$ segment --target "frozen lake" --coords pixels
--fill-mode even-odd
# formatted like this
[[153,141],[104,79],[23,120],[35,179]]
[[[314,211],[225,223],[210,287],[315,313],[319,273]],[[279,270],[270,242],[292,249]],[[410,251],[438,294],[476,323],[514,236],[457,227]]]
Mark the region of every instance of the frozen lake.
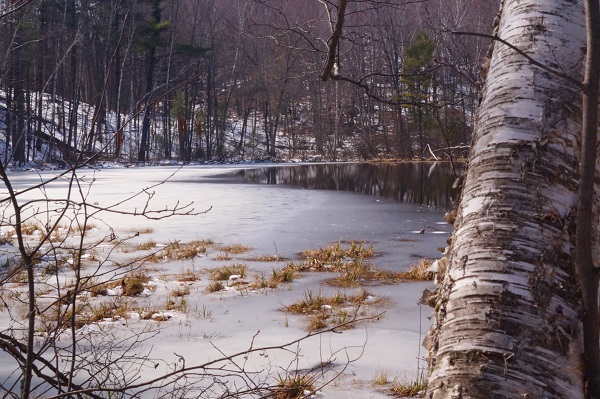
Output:
[[[85,200],[93,206],[140,212],[150,195],[149,209],[159,210],[179,204],[193,203],[193,209],[204,213],[153,220],[110,212],[99,213],[94,223],[101,230],[111,227],[118,234],[152,227],[152,239],[159,243],[211,239],[217,242],[252,247],[253,255],[276,255],[289,260],[298,260],[300,251],[325,247],[336,242],[362,241],[374,246],[378,254],[374,261],[379,268],[402,271],[422,258],[440,257],[438,248],[444,246],[451,229],[442,219],[447,201],[427,188],[427,177],[433,174],[419,172],[418,195],[407,189],[396,199],[350,191],[307,189],[284,184],[258,184],[266,171],[271,178],[262,183],[285,183],[301,185],[296,181],[273,181],[273,177],[291,175],[289,170],[272,166],[221,166],[156,167],[86,170],[78,172]],[[285,288],[262,292],[211,294],[197,288],[187,300],[188,312],[178,321],[162,322],[159,336],[149,340],[154,356],[169,361],[185,342],[185,352],[214,356],[213,344],[228,352],[245,349],[257,330],[262,331],[255,344],[271,345],[297,338],[307,332],[300,316],[285,315],[280,309],[310,290],[330,290],[321,274],[308,274]],[[349,370],[349,378],[362,382],[354,386],[334,385],[322,394],[341,398],[386,397],[370,388],[368,381],[380,370],[389,370],[392,375],[414,375],[417,368],[417,356],[425,356],[419,345],[426,332],[430,308],[421,309],[417,302],[423,288],[431,283],[405,283],[398,285],[383,285],[368,288],[374,295],[389,298],[391,306],[380,321],[368,327],[320,338],[305,349],[307,366],[320,359],[324,345],[329,349],[365,345],[364,354]],[[29,191],[19,196],[20,201],[47,196],[51,198],[64,198],[68,181],[61,180],[41,190]],[[32,173],[12,173],[11,178],[16,189],[23,189],[52,176],[57,172],[44,172],[40,175]],[[252,273],[271,273],[273,263],[247,262]],[[165,275],[182,270],[184,263],[158,265],[155,273]],[[217,265],[218,261],[207,256],[192,261],[192,266],[199,270]],[[337,172],[338,178],[333,180],[339,189],[347,189],[340,176],[352,174]],[[427,198],[424,204],[402,202],[398,199]],[[3,358],[0,365],[7,373],[11,368]],[[397,188],[384,190],[380,183],[378,192],[398,192]],[[245,179],[240,173],[240,169],[247,169]],[[146,193],[127,200],[139,192]]]
[[[430,203],[422,204],[406,203],[384,197],[345,191],[305,189],[283,184],[254,184],[240,176],[240,166],[188,166],[183,168],[161,167],[85,170],[79,171],[79,176],[85,183],[87,202],[104,207],[110,207],[143,190],[147,190],[154,194],[149,205],[149,209],[162,209],[179,204],[191,203],[195,211],[211,210],[195,216],[176,216],[158,221],[137,217],[106,213],[99,214],[97,218],[117,230],[136,228],[152,227],[159,240],[184,240],[205,239],[250,245],[258,252],[275,254],[289,258],[303,250],[323,246],[332,242],[353,240],[372,242],[387,255],[383,259],[383,266],[401,268],[413,258],[435,257],[438,253],[428,240],[418,240],[407,245],[402,243],[407,239],[420,238],[414,234],[424,228],[431,234],[445,233],[449,231],[442,218],[445,209],[430,205],[433,201],[447,207],[446,188],[437,189],[443,193],[423,198]],[[46,187],[44,192],[35,190],[20,196],[21,200],[39,197],[45,194],[50,197],[63,198],[67,182],[61,180]],[[21,189],[54,175],[49,171],[38,176],[32,173],[15,173],[10,176],[16,189]],[[139,211],[145,206],[147,195],[141,195],[115,207],[116,210]],[[422,190],[428,191],[426,175],[416,183],[412,180]],[[433,185],[442,184],[437,180],[432,180]],[[257,167],[247,169],[265,169]]]

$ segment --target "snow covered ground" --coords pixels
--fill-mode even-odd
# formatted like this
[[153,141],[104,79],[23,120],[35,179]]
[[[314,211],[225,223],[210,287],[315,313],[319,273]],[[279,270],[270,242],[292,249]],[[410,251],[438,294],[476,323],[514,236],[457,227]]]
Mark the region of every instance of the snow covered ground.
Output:
[[[83,328],[79,333],[102,330],[123,333],[134,330],[152,332],[144,346],[157,361],[155,369],[144,369],[144,379],[167,372],[184,360],[187,367],[226,354],[232,354],[253,347],[280,345],[307,335],[307,316],[287,313],[284,308],[310,293],[355,292],[358,288],[336,288],[327,283],[331,273],[304,273],[290,284],[281,284],[275,289],[231,289],[210,293],[206,289],[211,282],[209,270],[226,265],[244,263],[248,269],[248,280],[268,275],[289,263],[301,261],[300,251],[325,247],[333,243],[358,241],[374,246],[377,256],[372,260],[378,268],[403,271],[422,258],[439,258],[438,248],[444,246],[451,227],[442,223],[443,211],[354,193],[297,189],[292,187],[249,184],[235,172],[243,166],[219,166],[157,167],[85,170],[79,172],[87,202],[97,207],[108,207],[158,183],[163,183],[151,189],[150,209],[157,209],[192,202],[194,210],[206,213],[155,220],[109,212],[100,213],[88,235],[90,240],[110,234],[109,226],[118,237],[132,236],[124,249],[109,254],[115,262],[124,262],[142,252],[134,250],[137,245],[152,241],[152,252],[177,241],[211,240],[216,244],[194,259],[163,261],[143,265],[150,279],[142,295],[132,299],[138,309],[157,309],[162,317],[143,321],[139,310],[122,319],[109,319]],[[372,384],[381,372],[400,380],[413,378],[424,365],[425,350],[419,346],[427,331],[431,310],[417,304],[421,291],[432,283],[375,284],[366,288],[373,297],[386,299],[386,305],[367,310],[366,316],[385,311],[379,320],[361,324],[353,329],[327,333],[303,341],[299,347],[300,357],[281,351],[248,359],[253,367],[268,364],[275,376],[289,368],[311,368],[335,354],[331,360],[338,365],[353,359],[340,378],[322,390],[319,395],[324,398],[385,398],[387,393]],[[12,173],[12,182],[19,188],[24,188],[57,172],[44,172],[39,175],[31,173]],[[139,212],[146,205],[147,193],[120,204],[118,209]],[[45,190],[49,197],[65,195],[66,181],[60,181]],[[237,244],[253,248],[240,254],[224,253],[223,246]],[[0,363],[0,375],[7,377],[11,366],[3,354]],[[93,257],[99,259],[108,256],[109,247],[98,247]],[[22,201],[40,196],[38,189],[20,196]],[[5,311],[0,314],[0,325],[9,326],[9,314]],[[272,262],[258,261],[258,257],[276,255],[280,260]],[[190,292],[186,295],[175,299],[173,292],[184,289]],[[165,303],[170,300],[181,305],[167,311]],[[191,272],[200,279],[185,280],[180,277]]]

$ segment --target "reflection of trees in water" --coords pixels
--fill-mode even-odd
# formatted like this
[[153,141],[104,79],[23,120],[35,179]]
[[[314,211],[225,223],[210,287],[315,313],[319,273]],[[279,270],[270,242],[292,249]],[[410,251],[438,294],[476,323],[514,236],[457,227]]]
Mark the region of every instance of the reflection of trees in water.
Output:
[[450,165],[442,163],[433,164],[419,163],[402,163],[400,164],[331,164],[303,165],[252,169],[243,171],[244,176],[254,182],[272,184],[284,184],[312,189],[350,191],[389,198],[399,201],[447,208],[451,206],[451,200],[456,194],[452,187],[455,177]]

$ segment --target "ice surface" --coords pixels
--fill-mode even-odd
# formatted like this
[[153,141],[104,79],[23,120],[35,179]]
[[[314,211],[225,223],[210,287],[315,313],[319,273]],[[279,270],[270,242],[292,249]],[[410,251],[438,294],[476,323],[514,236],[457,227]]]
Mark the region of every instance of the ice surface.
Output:
[[[86,201],[100,207],[108,207],[146,188],[164,181],[162,185],[154,188],[150,208],[159,209],[190,202],[197,211],[211,210],[206,213],[193,216],[178,216],[158,221],[106,212],[98,216],[98,234],[106,234],[106,225],[111,226],[117,234],[152,226],[153,232],[134,239],[142,242],[150,237],[160,246],[176,240],[211,239],[220,243],[245,245],[253,248],[250,255],[275,255],[296,261],[301,250],[323,247],[338,241],[360,240],[373,244],[379,254],[374,261],[379,268],[404,270],[423,257],[440,257],[437,248],[445,246],[450,226],[441,224],[443,212],[416,205],[404,204],[380,198],[343,192],[307,190],[284,186],[249,184],[238,175],[239,166],[194,167],[179,169],[169,167],[87,170],[79,172],[86,182],[92,182]],[[303,336],[307,333],[305,317],[287,314],[281,310],[309,290],[328,292],[338,290],[325,284],[326,276],[314,273],[274,290],[249,291],[242,293],[234,290],[210,294],[202,290],[194,290],[187,298],[187,312],[170,314],[168,321],[157,323],[159,334],[145,344],[153,347],[152,356],[169,363],[177,360],[176,354],[186,353],[188,365],[218,355],[213,344],[228,354],[246,349],[257,332],[254,346],[281,344]],[[319,362],[325,352],[351,346],[353,355],[358,355],[365,344],[363,355],[344,372],[344,380],[324,389],[322,397],[341,398],[387,398],[370,385],[378,371],[386,370],[390,376],[406,377],[414,376],[425,352],[419,345],[427,331],[430,309],[417,304],[421,291],[431,283],[405,283],[368,287],[368,291],[378,297],[387,297],[391,301],[380,321],[338,334],[327,334],[304,343],[300,367],[309,367]],[[177,274],[186,268],[200,270],[226,263],[200,256],[192,261],[164,263],[157,266],[159,275]],[[176,282],[157,278],[152,283],[157,289],[146,298],[142,296],[139,301],[162,301]],[[17,188],[23,188],[41,178],[30,173],[15,173],[10,177]],[[270,273],[272,269],[285,263],[247,261],[251,273]],[[46,188],[47,196],[59,198],[64,195],[67,182],[63,181]],[[142,210],[146,198],[138,197],[123,204],[120,209]],[[23,194],[20,199],[40,197],[40,190]],[[0,373],[6,369],[6,359],[0,359]],[[40,177],[46,179],[57,172],[44,172]],[[2,324],[6,325],[8,315],[4,311]],[[289,359],[270,359],[284,363]]]

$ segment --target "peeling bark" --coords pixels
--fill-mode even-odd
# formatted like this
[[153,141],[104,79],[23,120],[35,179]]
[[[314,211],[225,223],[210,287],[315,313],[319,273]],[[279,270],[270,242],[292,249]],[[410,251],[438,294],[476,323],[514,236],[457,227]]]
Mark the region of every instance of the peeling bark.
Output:
[[[426,398],[583,398],[585,384],[582,351],[581,296],[574,266],[576,200],[578,187],[578,165],[581,153],[581,97],[580,88],[533,65],[515,50],[497,41],[491,56],[461,201],[457,214],[447,271],[438,289],[434,323],[431,331],[430,374]],[[583,0],[504,0],[498,31],[498,36],[539,62],[562,71],[581,82],[586,44]],[[593,242],[598,243],[598,231],[593,231]]]

